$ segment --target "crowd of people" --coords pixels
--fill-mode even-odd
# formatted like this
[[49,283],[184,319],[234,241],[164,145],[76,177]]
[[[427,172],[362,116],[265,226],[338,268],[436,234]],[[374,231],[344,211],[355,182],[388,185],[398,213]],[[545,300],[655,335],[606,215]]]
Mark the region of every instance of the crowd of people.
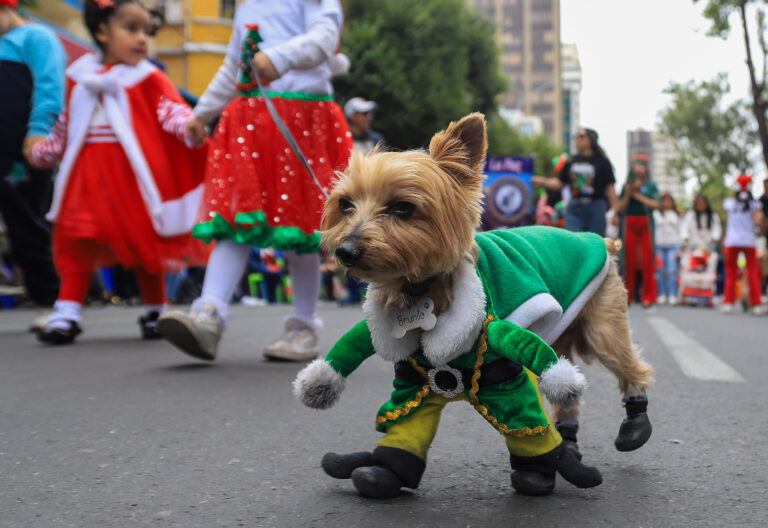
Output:
[[[715,306],[718,300],[723,313],[731,313],[739,303],[756,315],[767,313],[762,297],[766,285],[765,250],[758,254],[758,235],[768,236],[768,179],[764,180],[765,194],[757,201],[752,194],[752,176],[742,174],[735,179],[732,196],[723,201],[722,208],[726,215],[725,229],[706,195],[700,193],[695,196],[690,209],[682,212],[671,193],[660,191],[650,175],[648,156],[640,154],[632,157],[627,178],[619,194],[615,190],[616,179],[610,162],[598,141],[598,135],[594,130],[583,128],[576,136],[576,152],[558,171],[557,178],[533,177],[532,184],[543,188],[554,198],[540,202],[543,208],[549,203],[550,215],[538,215],[539,222],[553,223],[552,214],[562,216],[561,226],[572,231],[587,231],[623,240],[620,262],[630,302],[640,302],[645,308],[657,304]],[[565,204],[558,213],[550,204],[561,199]]]

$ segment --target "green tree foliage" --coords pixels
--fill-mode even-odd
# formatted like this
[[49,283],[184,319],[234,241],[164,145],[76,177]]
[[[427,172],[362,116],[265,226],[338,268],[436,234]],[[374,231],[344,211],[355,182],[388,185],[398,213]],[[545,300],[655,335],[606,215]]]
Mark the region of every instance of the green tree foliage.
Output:
[[675,139],[677,157],[669,163],[671,170],[684,180],[694,179],[699,189],[711,199],[713,206],[722,204],[723,198],[732,194],[725,183],[725,177],[749,171],[751,143],[756,140],[743,101],[724,106],[723,99],[730,89],[726,74],[722,73],[711,81],[679,83],[671,83],[664,92],[672,96],[671,103],[659,114],[659,130]]
[[[768,55],[768,42],[766,38],[766,0],[693,0],[694,4],[701,1],[705,3],[704,14],[712,23],[708,35],[726,39],[732,30],[731,17],[737,14],[745,46],[745,61],[749,74],[751,90],[751,100],[752,113],[757,123],[758,135],[761,144],[764,164],[768,168],[768,103],[767,99]],[[752,54],[752,46],[753,38],[749,30],[748,22],[753,15],[757,23],[757,44],[761,53],[762,73],[758,71],[755,60]]]
[[535,162],[534,171],[536,175],[554,176],[554,167],[551,160],[562,152],[561,148],[552,143],[548,136],[542,133],[532,136],[526,136],[512,127],[499,117],[492,117],[488,124],[488,137],[489,141],[488,156],[500,156],[509,155],[534,157]]
[[376,0],[345,0],[344,5],[346,13],[343,49],[352,62],[350,72],[335,79],[334,84],[338,98],[343,101],[355,96],[361,96],[376,101],[379,106],[374,125],[390,146],[400,149],[425,146],[434,132],[444,128],[450,122],[474,110],[491,115],[495,109],[495,98],[505,88],[505,82],[499,71],[497,52],[490,22],[470,9],[463,0]]

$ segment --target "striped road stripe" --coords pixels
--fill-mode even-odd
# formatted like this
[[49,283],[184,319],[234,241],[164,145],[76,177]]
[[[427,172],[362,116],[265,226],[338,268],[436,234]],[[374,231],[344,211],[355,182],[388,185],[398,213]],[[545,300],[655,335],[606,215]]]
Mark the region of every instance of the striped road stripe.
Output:
[[684,333],[668,320],[657,317],[647,317],[648,321],[661,341],[671,353],[684,374],[690,378],[702,380],[712,380],[734,382],[746,382],[741,374],[696,341]]

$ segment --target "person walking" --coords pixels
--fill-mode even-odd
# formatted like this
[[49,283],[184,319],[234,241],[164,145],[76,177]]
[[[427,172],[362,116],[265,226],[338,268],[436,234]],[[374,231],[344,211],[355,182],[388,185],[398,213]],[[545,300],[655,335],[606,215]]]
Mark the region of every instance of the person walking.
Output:
[[135,270],[145,306],[145,314],[138,319],[143,338],[157,338],[156,321],[166,305],[164,271],[172,265],[204,257],[204,246],[189,236],[200,204],[205,149],[188,150],[185,123],[191,111],[166,75],[147,60],[149,40],[155,29],[149,12],[139,0],[88,0],[84,6],[85,25],[99,48],[99,54],[86,54],[67,68],[67,105],[47,139],[40,138],[29,151],[32,165],[49,168],[60,161],[49,218],[54,224],[53,251],[56,268],[61,278],[61,289],[53,311],[37,338],[52,344],[72,343],[81,331],[81,311],[95,269],[116,264]]
[[581,128],[575,136],[575,145],[577,153],[569,159],[559,173],[558,178],[548,178],[536,175],[531,180],[533,185],[542,186],[549,190],[560,191],[567,187],[570,192],[570,198],[566,207],[564,226],[567,230],[580,232],[587,231],[606,236],[606,214],[609,207],[615,210],[619,204],[614,186],[616,181],[613,168],[605,152],[598,142],[598,132],[588,128]]
[[28,296],[35,304],[45,307],[52,306],[58,295],[59,281],[54,268],[51,246],[51,227],[44,217],[50,203],[53,184],[52,170],[32,168],[25,158],[34,143],[46,137],[51,130],[63,106],[66,56],[61,44],[53,32],[42,25],[28,22],[17,11],[17,0],[0,0],[0,213],[5,220],[13,261],[21,269]]
[[668,192],[661,194],[661,206],[659,210],[654,210],[653,215],[655,234],[655,241],[657,254],[662,264],[659,275],[658,285],[659,295],[656,301],[660,304],[676,304],[678,287],[678,256],[682,239],[682,220],[673,196]]
[[[264,357],[277,360],[304,361],[318,357],[317,332],[322,323],[316,312],[320,283],[319,228],[326,194],[331,189],[334,171],[346,168],[353,141],[341,108],[332,100],[331,63],[338,45],[343,14],[339,0],[246,0],[236,9],[232,35],[223,64],[200,99],[187,126],[190,135],[201,140],[206,136],[206,125],[221,113],[208,160],[201,223],[195,227],[194,235],[207,242],[218,241],[208,262],[202,293],[188,312],[172,311],[161,316],[158,329],[165,339],[187,354],[200,359],[215,360],[218,346],[229,317],[229,302],[244,269],[251,246],[270,247],[284,251],[294,295],[292,313],[284,320],[284,334],[264,349]],[[277,112],[285,122],[311,166],[321,189],[302,164],[270,114],[262,90],[266,91]]]
[[642,277],[642,303],[645,308],[655,304],[657,297],[657,287],[655,275],[654,229],[652,212],[660,208],[658,188],[650,178],[647,155],[635,155],[630,160],[630,170],[625,184],[622,190],[617,210],[623,217],[622,228],[625,280],[630,304],[635,299],[638,270]]
[[383,136],[371,128],[373,118],[375,113],[376,105],[374,101],[367,100],[361,97],[353,97],[345,103],[344,110],[353,139],[354,143],[354,149],[364,153],[370,152],[379,144],[383,142]]
[[766,313],[766,308],[761,303],[761,282],[760,271],[756,256],[755,228],[761,224],[761,204],[754,199],[750,190],[752,179],[750,175],[742,174],[736,180],[735,195],[724,200],[724,208],[728,215],[726,233],[724,242],[725,262],[725,280],[723,296],[722,312],[726,314],[732,313],[735,300],[736,281],[738,274],[738,257],[740,253],[744,254],[746,261],[746,272],[749,289],[749,304],[754,315],[762,315]]

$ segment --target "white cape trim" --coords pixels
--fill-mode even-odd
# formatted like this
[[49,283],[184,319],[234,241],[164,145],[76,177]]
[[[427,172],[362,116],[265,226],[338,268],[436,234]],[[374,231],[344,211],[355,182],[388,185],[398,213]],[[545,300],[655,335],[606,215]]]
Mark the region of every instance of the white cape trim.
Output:
[[156,67],[146,60],[135,66],[117,65],[104,74],[97,73],[103,66],[98,55],[89,54],[80,58],[68,68],[67,75],[77,83],[71,95],[67,145],[55,182],[51,208],[45,218],[54,223],[58,216],[70,176],[86,138],[92,117],[100,96],[108,120],[126,154],[137,180],[139,189],[156,232],[165,238],[190,232],[194,225],[203,191],[202,184],[179,198],[163,202],[132,125],[129,105],[126,90],[142,81],[155,71]]
[[600,271],[577,296],[565,312],[553,296],[547,293],[540,293],[530,298],[516,309],[505,320],[512,322],[537,334],[548,344],[553,344],[575,319],[581,310],[602,284],[608,273],[611,261],[611,257],[607,254],[605,263]]
[[425,357],[434,365],[441,365],[446,363],[471,349],[479,335],[486,317],[485,305],[486,299],[482,283],[474,267],[465,261],[459,268],[453,289],[453,301],[450,307],[437,317],[437,323],[433,329],[423,332],[420,340],[414,331],[407,332],[403,338],[397,340],[391,336],[387,313],[384,309],[380,291],[374,284],[370,285],[363,308],[376,352],[383,359],[394,362],[403,360],[418,350],[421,343]]

